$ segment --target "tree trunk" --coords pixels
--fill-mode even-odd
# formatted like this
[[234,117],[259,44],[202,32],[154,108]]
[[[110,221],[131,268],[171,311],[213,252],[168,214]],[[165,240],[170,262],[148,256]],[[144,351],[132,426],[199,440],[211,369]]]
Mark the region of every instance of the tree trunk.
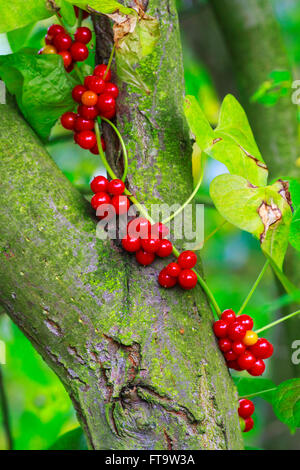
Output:
[[[1,165],[1,189],[4,205],[0,208],[1,224],[1,260],[0,273],[1,303],[62,381],[71,397],[91,449],[241,449],[242,445],[237,412],[237,394],[212,332],[213,317],[205,296],[199,286],[191,293],[176,288],[170,291],[159,288],[157,281],[158,272],[166,262],[156,262],[152,267],[142,268],[114,242],[96,240],[96,226],[89,206],[60,172],[29,127],[11,105],[2,105],[0,138],[2,154]],[[143,77],[154,85],[151,96],[140,95],[124,85],[118,103],[118,125],[128,144],[130,161],[129,187],[143,203],[182,203],[192,189],[191,147],[182,109],[184,89],[181,50],[175,1],[149,1],[149,13],[159,18],[162,30],[160,43],[143,68]],[[109,143],[107,154],[116,156],[115,144]],[[101,19],[96,32],[101,35]]]

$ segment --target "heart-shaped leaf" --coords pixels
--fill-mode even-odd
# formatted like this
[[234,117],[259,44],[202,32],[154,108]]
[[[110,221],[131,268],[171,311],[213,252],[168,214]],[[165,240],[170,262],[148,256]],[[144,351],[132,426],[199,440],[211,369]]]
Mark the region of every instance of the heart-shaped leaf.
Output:
[[11,0],[10,2],[0,1],[0,33],[5,33],[17,29],[22,28],[27,25],[52,16],[54,13],[51,3],[44,0]]
[[265,254],[272,259],[279,269],[281,269],[285,254],[287,249],[290,226],[292,218],[292,213],[290,205],[283,196],[283,187],[281,182],[276,182],[273,186],[259,187],[253,186],[244,178],[240,176],[227,174],[219,176],[212,181],[210,188],[210,194],[213,201],[221,215],[231,223],[241,229],[251,233],[260,241],[261,247]]
[[283,422],[288,425],[293,433],[296,429],[296,428],[300,427],[300,378],[291,379],[284,382],[279,385],[273,399],[273,408],[275,413],[279,420]]
[[126,7],[120,3],[115,0],[65,0],[68,2],[84,10],[95,13],[108,14],[118,13],[122,15],[128,15],[132,14],[134,10]]
[[246,115],[243,109],[235,98],[231,95],[227,95],[224,100],[222,105],[217,128],[213,130],[201,109],[195,97],[187,96],[184,105],[185,113],[189,126],[194,135],[201,150],[213,158],[225,164],[230,173],[245,177],[251,184],[259,186],[267,185],[268,171],[257,146]]

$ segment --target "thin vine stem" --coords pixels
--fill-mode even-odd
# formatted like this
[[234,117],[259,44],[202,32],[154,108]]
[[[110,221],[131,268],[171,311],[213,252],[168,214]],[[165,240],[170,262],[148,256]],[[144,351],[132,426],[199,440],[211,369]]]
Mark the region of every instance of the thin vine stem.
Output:
[[115,44],[114,44],[110,55],[106,70],[103,77],[103,80],[105,80],[108,73],[111,67],[112,62],[115,51]]
[[55,14],[58,20],[58,21],[63,28],[68,32],[68,29],[65,24],[62,18],[58,13],[57,11]]
[[257,335],[258,334],[271,328],[283,322],[300,314],[300,310],[297,311],[292,313],[273,322],[263,327],[258,330],[256,330]]
[[102,120],[106,122],[112,127],[119,139],[120,143],[122,147],[124,163],[124,170],[122,178],[122,181],[125,181],[127,176],[128,170],[128,156],[126,147],[123,139],[121,134],[115,125],[108,119],[104,117],[101,117],[101,121]]
[[269,265],[269,260],[267,260],[262,269],[259,275],[251,289],[247,297],[241,307],[237,315],[239,315],[243,312],[251,298],[254,293],[264,274]]
[[252,398],[269,392],[276,391],[277,389],[277,387],[275,387],[268,389],[264,390],[254,393],[246,395],[239,397],[239,399]]
[[74,69],[78,77],[80,82],[83,83],[84,83],[84,78],[80,69],[78,66],[78,64],[75,64],[74,67]]
[[78,10],[78,15],[77,28],[81,27],[83,18],[83,11],[80,7]]

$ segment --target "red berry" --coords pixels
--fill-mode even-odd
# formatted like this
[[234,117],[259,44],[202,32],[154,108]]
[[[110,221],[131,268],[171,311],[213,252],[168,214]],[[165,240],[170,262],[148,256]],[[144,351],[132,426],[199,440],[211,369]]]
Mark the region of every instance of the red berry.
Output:
[[64,51],[70,49],[71,45],[72,45],[72,41],[71,37],[67,34],[63,33],[59,33],[54,37],[53,42],[54,45],[58,51]]
[[92,197],[91,202],[92,207],[96,210],[100,205],[106,204],[110,204],[111,200],[109,195],[107,193],[103,192],[98,192]]
[[242,340],[244,337],[246,333],[246,330],[244,326],[237,322],[234,322],[230,324],[228,330],[228,335],[231,340],[235,341]]
[[48,45],[52,45],[53,43],[53,37],[47,34],[45,37],[45,44]]
[[157,253],[158,256],[163,258],[166,257],[170,256],[173,250],[173,247],[171,242],[167,239],[162,239],[161,241],[160,239],[160,244],[159,248],[156,253]]
[[[98,143],[96,142],[95,146],[90,149],[90,152],[95,155],[99,155],[99,152]],[[101,145],[104,152],[106,148],[106,145],[103,137],[101,135]]]
[[121,195],[119,196],[114,196],[112,199],[112,205],[114,206],[116,213],[116,214],[121,215],[127,213],[130,207],[130,202],[127,196]]
[[117,98],[119,94],[119,90],[117,86],[113,83],[109,82],[104,82],[104,92],[109,94],[110,95],[115,99]]
[[170,288],[174,287],[177,283],[177,279],[173,277],[168,274],[166,268],[164,268],[160,273],[158,279],[159,284],[163,287],[166,288]]
[[87,76],[84,81],[84,85],[90,90],[98,94],[100,94],[104,92],[105,86],[105,82],[99,77],[92,75],[88,76]]
[[191,269],[196,265],[197,261],[197,255],[192,251],[186,251],[182,253],[181,253],[178,258],[178,261],[177,261],[179,265],[182,269]]
[[98,175],[100,176],[96,176],[92,181],[90,185],[92,192],[96,194],[96,193],[103,192],[107,192],[108,184],[108,180],[104,176]]
[[79,115],[76,119],[75,124],[75,131],[79,132],[83,131],[90,130],[90,131],[94,129],[94,121],[83,118],[80,116]]
[[58,24],[54,24],[49,27],[47,32],[48,36],[52,37],[53,38],[57,35],[65,32],[64,28],[60,25]]
[[121,195],[123,194],[125,189],[125,185],[123,181],[119,179],[115,179],[111,181],[110,180],[108,187],[108,192],[113,195]]
[[70,50],[70,51],[74,61],[78,62],[85,61],[88,57],[89,53],[88,49],[85,44],[79,42],[75,42],[71,45]]
[[81,103],[81,98],[84,92],[88,90],[82,85],[78,85],[74,87],[72,91],[72,96],[73,100],[79,103]]
[[98,111],[96,107],[94,106],[90,106],[80,105],[78,108],[78,114],[86,119],[95,119],[98,115]]
[[247,369],[248,373],[253,376],[259,376],[263,374],[265,370],[265,364],[263,360],[261,359],[257,359],[251,367]]
[[72,62],[70,66],[66,68],[66,72],[68,73],[72,72],[72,71],[74,68],[74,63]]
[[90,131],[83,131],[78,133],[77,132],[75,140],[78,145],[84,149],[91,149],[96,143],[96,136],[94,132]]
[[92,37],[92,34],[90,29],[86,27],[79,27],[76,32],[74,36],[76,41],[80,43],[86,44],[89,43]]
[[67,69],[72,63],[72,57],[70,53],[71,52],[66,51],[63,51],[58,53],[62,58],[64,63],[64,67]]
[[80,10],[82,13],[82,18],[83,20],[87,18],[88,18],[89,14],[89,13],[84,10],[82,10],[76,6],[74,6],[75,14],[78,19],[79,13]]
[[225,310],[224,310],[222,314],[221,319],[225,321],[229,324],[233,323],[235,321],[236,317],[236,316],[233,310],[229,309]]
[[231,362],[236,360],[238,356],[232,351],[234,350],[230,350],[224,354],[224,356],[226,360],[226,361]]
[[142,239],[141,242],[142,247],[146,252],[151,253],[157,253],[161,245],[160,240],[156,239]]
[[154,238],[164,239],[165,238],[169,235],[169,230],[165,225],[160,222],[153,224],[151,228],[151,237]]
[[232,369],[237,371],[241,371],[243,370],[238,364],[237,360],[233,360],[235,361],[229,361],[227,362],[227,366]]
[[254,424],[254,422],[252,418],[251,417],[247,417],[249,418],[245,419],[245,428],[243,432],[248,432],[253,428]]
[[246,351],[246,352],[239,356],[237,360],[238,361],[238,365],[244,370],[247,370],[251,368],[254,364],[256,359],[255,356],[248,351]]
[[239,402],[238,414],[243,418],[245,418],[245,419],[249,417],[254,413],[255,409],[254,405],[252,401],[248,399],[240,399]]
[[252,330],[254,323],[253,324],[253,319],[248,315],[242,314],[244,315],[241,315],[237,316],[236,321],[244,326],[246,330]]
[[[104,76],[107,70],[107,66],[104,64],[99,64],[101,65],[97,65],[94,70],[94,75],[96,75],[103,79],[104,79]],[[111,70],[109,69],[105,77],[105,81],[108,82],[112,81],[111,80]]]
[[122,245],[125,250],[131,253],[138,251],[141,247],[141,242],[140,238],[136,237],[129,237],[128,235],[122,239]]
[[188,290],[192,289],[196,286],[197,282],[197,276],[195,272],[189,269],[184,269],[186,270],[182,270],[178,278],[179,283],[182,288],[186,290]]
[[168,264],[166,268],[167,274],[173,277],[178,277],[181,271],[181,269],[179,265],[177,263],[173,262],[173,263]]
[[116,104],[115,103],[115,99],[110,95],[106,93],[102,93],[98,98],[97,106],[101,115],[105,117],[108,113],[115,112],[115,108]]
[[127,230],[127,232],[131,237],[138,236],[142,239],[145,239],[149,237],[151,226],[150,222],[146,219],[142,217],[137,217],[139,218],[134,219],[128,223]]
[[224,338],[227,336],[228,330],[228,324],[222,320],[218,320],[214,323],[213,328],[213,330],[217,338]]
[[246,351],[246,347],[242,341],[235,341],[232,346],[232,349],[237,356],[238,356],[242,354]]
[[138,263],[144,266],[150,265],[154,260],[155,258],[155,254],[145,252],[143,249],[141,249],[136,252],[136,259]]
[[218,342],[220,350],[224,353],[225,353],[231,350],[232,348],[232,343],[226,338],[221,338]]
[[64,128],[69,130],[73,130],[74,128],[77,116],[75,113],[71,112],[65,112],[61,117],[61,123]]
[[255,355],[257,359],[267,359],[272,356],[273,352],[273,347],[272,345],[267,339],[263,338],[259,338],[256,344],[250,347],[249,350]]

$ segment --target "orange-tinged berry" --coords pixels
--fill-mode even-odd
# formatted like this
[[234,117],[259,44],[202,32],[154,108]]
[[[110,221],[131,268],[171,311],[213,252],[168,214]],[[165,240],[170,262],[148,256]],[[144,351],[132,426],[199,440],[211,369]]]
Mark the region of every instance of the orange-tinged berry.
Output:
[[258,336],[254,331],[250,330],[249,329],[246,333],[245,337],[243,339],[243,343],[247,346],[252,346],[256,344],[258,340]]
[[57,54],[57,50],[54,46],[50,45],[47,45],[43,47],[41,51],[41,54]]

